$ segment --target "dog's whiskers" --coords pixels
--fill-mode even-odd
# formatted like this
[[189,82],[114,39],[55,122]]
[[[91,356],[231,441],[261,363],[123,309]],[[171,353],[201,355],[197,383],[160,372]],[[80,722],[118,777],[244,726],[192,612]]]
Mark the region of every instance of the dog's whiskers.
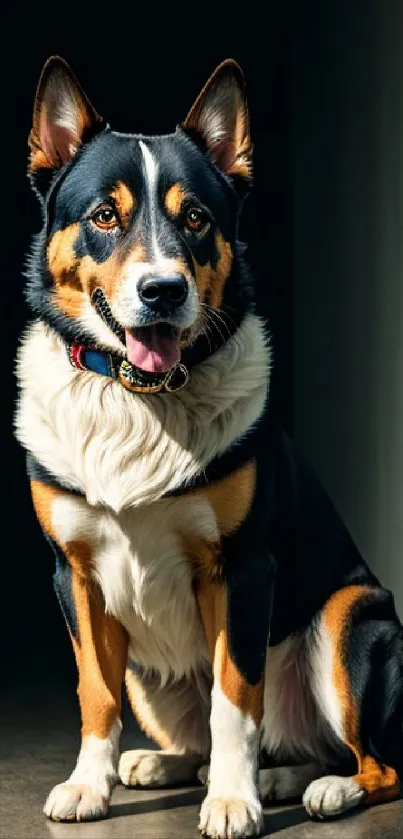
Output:
[[[202,304],[213,313],[222,318],[220,320],[225,320],[226,318],[231,321],[234,327],[237,328],[237,324],[233,317],[229,313],[226,308],[225,310],[218,308],[211,307],[207,304]],[[235,312],[236,311],[233,307],[229,307]],[[227,324],[224,325],[228,328]]]
[[205,316],[207,316],[211,323],[218,331],[222,340],[225,341],[226,337],[221,330],[219,326],[217,321],[219,321],[222,325],[230,338],[231,332],[227,324],[224,319],[219,313],[219,312],[211,307],[205,305],[207,304],[203,304],[205,311]]
[[201,328],[201,334],[204,334],[207,340],[209,347],[210,353],[211,351],[212,354],[213,350],[212,344],[210,338],[211,334],[212,334],[208,324],[207,320],[203,318]]
[[[215,328],[218,332],[220,336],[222,341],[225,343],[226,337],[221,330],[217,322],[213,320],[212,314],[211,312],[206,310],[204,313],[205,318],[210,322],[211,326]],[[230,334],[229,331],[228,334]]]

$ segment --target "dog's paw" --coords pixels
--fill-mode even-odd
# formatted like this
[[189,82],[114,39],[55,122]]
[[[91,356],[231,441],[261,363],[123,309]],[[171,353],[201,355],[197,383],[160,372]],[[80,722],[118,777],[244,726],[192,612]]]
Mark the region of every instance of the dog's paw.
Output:
[[199,829],[203,835],[212,839],[238,839],[238,837],[258,836],[262,830],[263,818],[261,805],[257,799],[250,800],[213,798],[208,795],[202,805],[200,813]]
[[312,782],[305,791],[303,798],[303,803],[309,815],[324,819],[325,818],[340,815],[345,812],[358,806],[365,797],[365,791],[361,789],[355,780],[351,778],[338,776],[326,776]]
[[149,750],[134,750],[125,752],[121,755],[118,772],[121,780],[125,786],[162,787],[168,787],[175,784],[196,781],[198,768],[201,760],[192,755],[178,755]]
[[53,788],[48,797],[44,807],[44,813],[50,819],[56,821],[87,821],[100,819],[105,817],[108,809],[108,800],[89,785],[65,782],[58,785]]
[[290,800],[297,798],[301,798],[309,783],[320,776],[321,772],[320,767],[314,764],[308,764],[299,766],[282,766],[259,770],[259,790],[262,803],[275,802]]

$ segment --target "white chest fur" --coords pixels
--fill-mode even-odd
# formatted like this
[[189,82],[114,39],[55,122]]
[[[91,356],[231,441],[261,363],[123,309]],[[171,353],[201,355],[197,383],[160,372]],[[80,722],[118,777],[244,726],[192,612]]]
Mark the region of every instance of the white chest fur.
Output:
[[16,417],[17,438],[39,461],[61,481],[82,491],[91,505],[102,504],[115,511],[152,502],[188,481],[254,423],[263,409],[268,387],[269,355],[265,334],[259,318],[249,314],[234,336],[214,355],[193,370],[190,385],[176,394],[134,395],[124,389],[120,383],[94,373],[74,370],[69,363],[66,351],[60,340],[41,323],[34,324],[23,340],[19,354],[17,370],[21,391]]
[[118,514],[99,508],[90,507],[85,500],[76,496],[64,496],[54,500],[52,510],[52,524],[57,537],[62,542],[81,539],[90,545],[94,577],[100,585],[104,597],[106,610],[117,618],[128,630],[130,641],[129,655],[136,663],[159,671],[164,682],[171,674],[179,677],[203,666],[209,658],[192,585],[192,571],[183,546],[183,535],[213,540],[218,538],[216,519],[210,504],[206,500],[186,497],[164,499],[141,509],[127,510]]

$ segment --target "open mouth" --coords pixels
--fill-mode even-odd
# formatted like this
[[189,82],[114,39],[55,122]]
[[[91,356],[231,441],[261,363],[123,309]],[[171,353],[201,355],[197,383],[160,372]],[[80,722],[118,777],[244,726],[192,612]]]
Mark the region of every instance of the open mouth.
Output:
[[130,363],[143,370],[150,372],[164,372],[169,370],[179,362],[181,355],[178,341],[179,337],[178,330],[166,323],[161,323],[129,330],[125,328],[125,339],[128,359]]
[[125,329],[117,322],[112,313],[102,289],[97,288],[92,295],[92,302],[98,313],[108,326],[126,346],[128,360],[133,365],[147,372],[167,372],[180,361],[181,353],[179,345],[180,331],[174,327],[164,322],[142,327],[136,327],[132,329]]

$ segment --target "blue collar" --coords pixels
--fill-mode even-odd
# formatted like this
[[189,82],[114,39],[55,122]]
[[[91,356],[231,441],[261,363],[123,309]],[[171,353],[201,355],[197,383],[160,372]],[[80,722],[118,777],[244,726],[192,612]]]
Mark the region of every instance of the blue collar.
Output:
[[189,380],[189,373],[185,364],[180,363],[167,372],[159,373],[153,373],[142,370],[121,357],[98,349],[87,348],[83,345],[76,343],[68,347],[69,358],[72,365],[76,370],[90,371],[117,380],[127,389],[133,392],[142,393],[173,392],[184,388]]
[[175,392],[185,387],[190,380],[190,369],[215,353],[236,331],[241,321],[227,318],[223,319],[223,313],[221,313],[221,328],[210,329],[208,336],[203,334],[197,340],[194,345],[183,351],[181,361],[168,371],[160,373],[152,373],[137,367],[122,357],[106,351],[76,343],[68,346],[68,356],[73,367],[78,370],[89,371],[117,380],[128,390],[135,393],[146,393]]

